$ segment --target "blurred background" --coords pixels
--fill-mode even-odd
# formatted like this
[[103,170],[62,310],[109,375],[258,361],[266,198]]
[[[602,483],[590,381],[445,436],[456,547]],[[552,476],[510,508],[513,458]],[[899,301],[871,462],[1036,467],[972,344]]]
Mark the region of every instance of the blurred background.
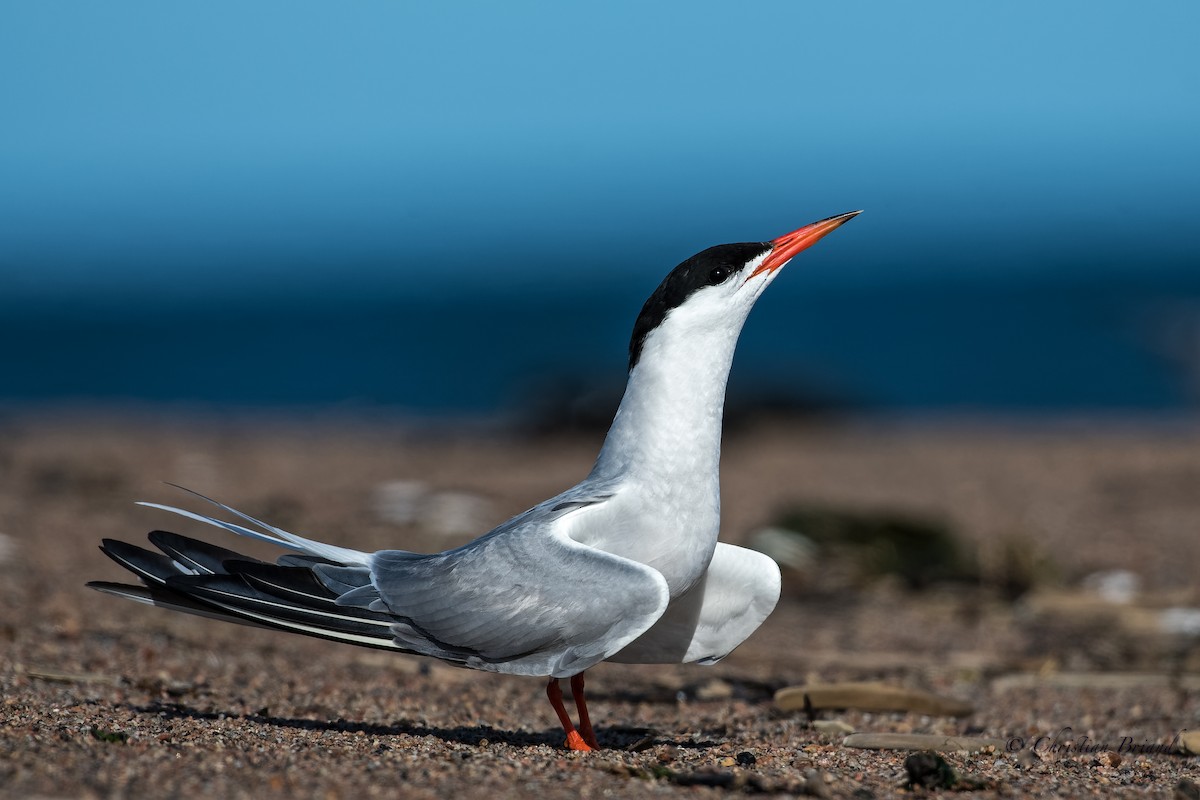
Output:
[[[1165,742],[1200,723],[1200,344],[1200,5],[1192,0],[968,3],[664,2],[655,3],[145,2],[62,3],[13,0],[0,4],[0,643],[0,691],[15,725],[0,725],[1,784],[15,796],[280,795],[280,788],[363,798],[381,790],[374,765],[440,797],[510,782],[530,743],[559,743],[539,690],[501,675],[450,680],[436,667],[186,618],[94,596],[85,581],[130,579],[94,549],[104,536],[135,542],[158,524],[271,559],[279,553],[132,504],[140,499],[204,509],[161,481],[188,486],[286,529],[353,548],[440,551],[458,546],[585,476],[624,387],[629,334],[642,303],[674,265],[714,243],[767,240],[834,213],[865,212],[798,258],[763,296],[745,328],[731,378],[721,477],[722,540],[769,553],[783,568],[783,601],[747,644],[712,670],[602,666],[600,705],[607,730],[661,730],[685,759],[716,759],[709,736],[754,748],[767,772],[810,781],[809,743],[839,741],[846,731],[1030,737],[1072,729],[1089,742]],[[1107,797],[1121,784],[1169,794],[1186,760],[1096,761],[1083,752],[1039,765],[989,754],[970,766],[1002,794],[1052,797],[1088,779]],[[969,719],[850,705],[834,719],[764,713],[772,691],[804,681],[901,683],[974,704]],[[867,750],[830,768],[831,796],[894,795],[900,762]],[[476,768],[391,737],[410,733],[428,744],[469,745]],[[618,778],[572,767],[558,793],[598,794],[575,781]],[[343,734],[356,742],[369,769],[346,772]],[[533,758],[523,790],[562,772]]]
[[730,387],[734,409],[846,409],[887,414],[1180,414],[1193,410],[1200,393],[1200,118],[1196,4],[1164,1],[1145,14],[1115,2],[877,5],[764,2],[735,10],[722,3],[501,4],[292,3],[7,4],[0,27],[0,401],[12,406],[158,404],[190,408],[341,408],[561,422],[608,418],[623,385],[628,333],[641,303],[673,265],[712,243],[768,239],[830,214],[862,208],[864,215],[794,263],[750,317]]

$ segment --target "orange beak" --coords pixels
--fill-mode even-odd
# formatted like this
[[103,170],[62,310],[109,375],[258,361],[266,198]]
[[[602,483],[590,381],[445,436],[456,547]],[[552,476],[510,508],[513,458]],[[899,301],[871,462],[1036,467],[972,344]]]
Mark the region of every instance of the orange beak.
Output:
[[808,225],[770,241],[773,248],[764,260],[749,277],[751,278],[765,272],[773,272],[782,267],[798,253],[814,244],[823,237],[861,212],[855,211],[830,217]]

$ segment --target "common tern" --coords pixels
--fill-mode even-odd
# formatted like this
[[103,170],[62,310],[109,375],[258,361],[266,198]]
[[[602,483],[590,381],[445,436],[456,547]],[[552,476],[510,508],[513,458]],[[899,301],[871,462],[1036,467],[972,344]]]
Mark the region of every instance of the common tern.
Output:
[[[156,503],[141,503],[287,549],[273,564],[174,533],[154,530],[148,538],[159,552],[105,538],[101,550],[140,579],[142,586],[92,581],[91,588],[144,603],[225,620],[438,659],[472,669],[549,678],[547,693],[573,751],[598,748],[584,698],[584,671],[603,660],[630,663],[716,663],[744,641],[772,612],[780,595],[780,570],[768,555],[720,542],[719,460],[725,391],[737,339],[753,304],[789,260],[860,212],[849,212],[816,222],[770,241],[719,245],[703,251],[674,268],[645,303],[632,330],[627,387],[594,467],[580,483],[522,513],[462,547],[428,555],[393,549],[367,553],[294,535],[198,494],[246,525]],[[579,716],[578,730],[564,707],[559,679],[568,678]]]

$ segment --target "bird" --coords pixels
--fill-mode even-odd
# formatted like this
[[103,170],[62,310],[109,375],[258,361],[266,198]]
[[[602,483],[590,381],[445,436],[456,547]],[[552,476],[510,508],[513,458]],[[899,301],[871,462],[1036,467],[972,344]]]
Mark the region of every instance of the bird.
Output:
[[[716,245],[689,258],[671,270],[637,315],[629,347],[627,386],[594,466],[583,480],[458,548],[426,555],[397,549],[365,552],[292,534],[189,489],[179,488],[225,512],[217,517],[151,501],[139,503],[286,549],[273,564],[201,540],[158,529],[147,535],[155,550],[104,538],[100,550],[140,579],[139,585],[94,580],[87,586],[112,595],[173,610],[385,650],[432,657],[470,669],[547,678],[546,692],[572,751],[599,749],[584,697],[584,671],[600,662],[716,664],[751,635],[777,606],[781,587],[780,569],[768,555],[719,541],[720,517],[719,465],[725,392],[737,340],[753,304],[793,257],[861,212],[832,216],[768,241]],[[576,728],[564,704],[560,680],[568,680],[580,724]]]

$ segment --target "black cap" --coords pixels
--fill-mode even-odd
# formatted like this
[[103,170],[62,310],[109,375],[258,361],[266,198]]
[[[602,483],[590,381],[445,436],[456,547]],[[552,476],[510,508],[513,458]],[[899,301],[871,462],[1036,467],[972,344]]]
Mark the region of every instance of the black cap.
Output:
[[707,249],[687,259],[672,270],[644,304],[636,320],[629,348],[629,370],[633,368],[638,361],[646,336],[661,324],[671,310],[680,306],[699,289],[720,283],[772,248],[770,242],[755,242],[718,245]]

